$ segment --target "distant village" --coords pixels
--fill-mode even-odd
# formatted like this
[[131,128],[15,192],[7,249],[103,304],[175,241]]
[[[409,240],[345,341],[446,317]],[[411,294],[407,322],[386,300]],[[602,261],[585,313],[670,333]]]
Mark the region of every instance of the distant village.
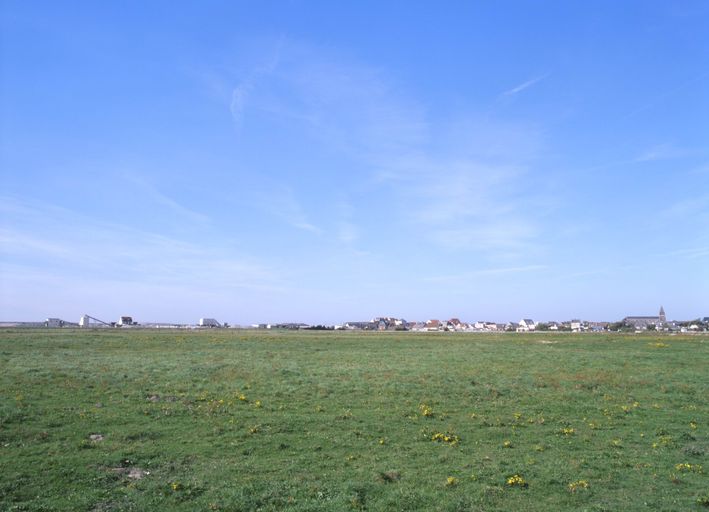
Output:
[[604,332],[636,332],[651,331],[674,332],[709,332],[709,317],[681,321],[677,320],[668,321],[663,306],[657,316],[628,316],[616,322],[582,320],[552,321],[539,322],[526,317],[516,322],[499,323],[487,321],[465,322],[457,318],[453,318],[446,320],[432,319],[425,321],[408,321],[404,319],[389,317],[377,317],[368,321],[352,321],[334,325],[312,325],[300,323],[251,324],[246,326],[223,323],[213,318],[200,318],[196,324],[161,323],[157,322],[138,323],[130,316],[120,316],[118,320],[111,322],[98,319],[89,315],[83,315],[78,322],[72,322],[57,318],[48,318],[43,322],[0,322],[0,327],[88,328],[152,328],[175,329],[228,329],[319,330],[375,331],[452,332]]

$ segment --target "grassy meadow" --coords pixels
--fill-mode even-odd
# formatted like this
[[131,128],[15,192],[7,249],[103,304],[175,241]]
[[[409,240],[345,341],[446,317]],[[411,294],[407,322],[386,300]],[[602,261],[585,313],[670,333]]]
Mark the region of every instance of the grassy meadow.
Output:
[[401,333],[111,330],[0,330],[0,510],[46,511],[199,510],[249,511],[416,510],[590,510],[709,510],[709,336]]

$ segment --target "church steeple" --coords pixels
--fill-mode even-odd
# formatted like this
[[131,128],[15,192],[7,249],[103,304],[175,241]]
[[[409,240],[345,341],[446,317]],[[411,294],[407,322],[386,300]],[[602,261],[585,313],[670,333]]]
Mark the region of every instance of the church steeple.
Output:
[[659,321],[663,323],[667,322],[666,321],[666,317],[665,312],[663,307],[661,306],[659,313]]

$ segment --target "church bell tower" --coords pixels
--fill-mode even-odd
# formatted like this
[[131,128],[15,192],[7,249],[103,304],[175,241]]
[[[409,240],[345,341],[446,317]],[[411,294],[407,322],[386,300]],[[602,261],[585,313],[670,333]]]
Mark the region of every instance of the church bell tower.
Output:
[[659,313],[659,321],[662,323],[666,323],[666,317],[665,312],[663,307],[661,306]]

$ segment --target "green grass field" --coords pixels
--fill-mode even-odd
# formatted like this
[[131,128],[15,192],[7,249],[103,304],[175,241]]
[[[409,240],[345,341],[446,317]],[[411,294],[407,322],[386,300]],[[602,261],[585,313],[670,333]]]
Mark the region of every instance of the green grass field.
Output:
[[116,330],[90,331],[0,330],[0,510],[135,511],[158,510],[540,510],[707,510],[709,501],[709,336],[396,333],[360,333]]

